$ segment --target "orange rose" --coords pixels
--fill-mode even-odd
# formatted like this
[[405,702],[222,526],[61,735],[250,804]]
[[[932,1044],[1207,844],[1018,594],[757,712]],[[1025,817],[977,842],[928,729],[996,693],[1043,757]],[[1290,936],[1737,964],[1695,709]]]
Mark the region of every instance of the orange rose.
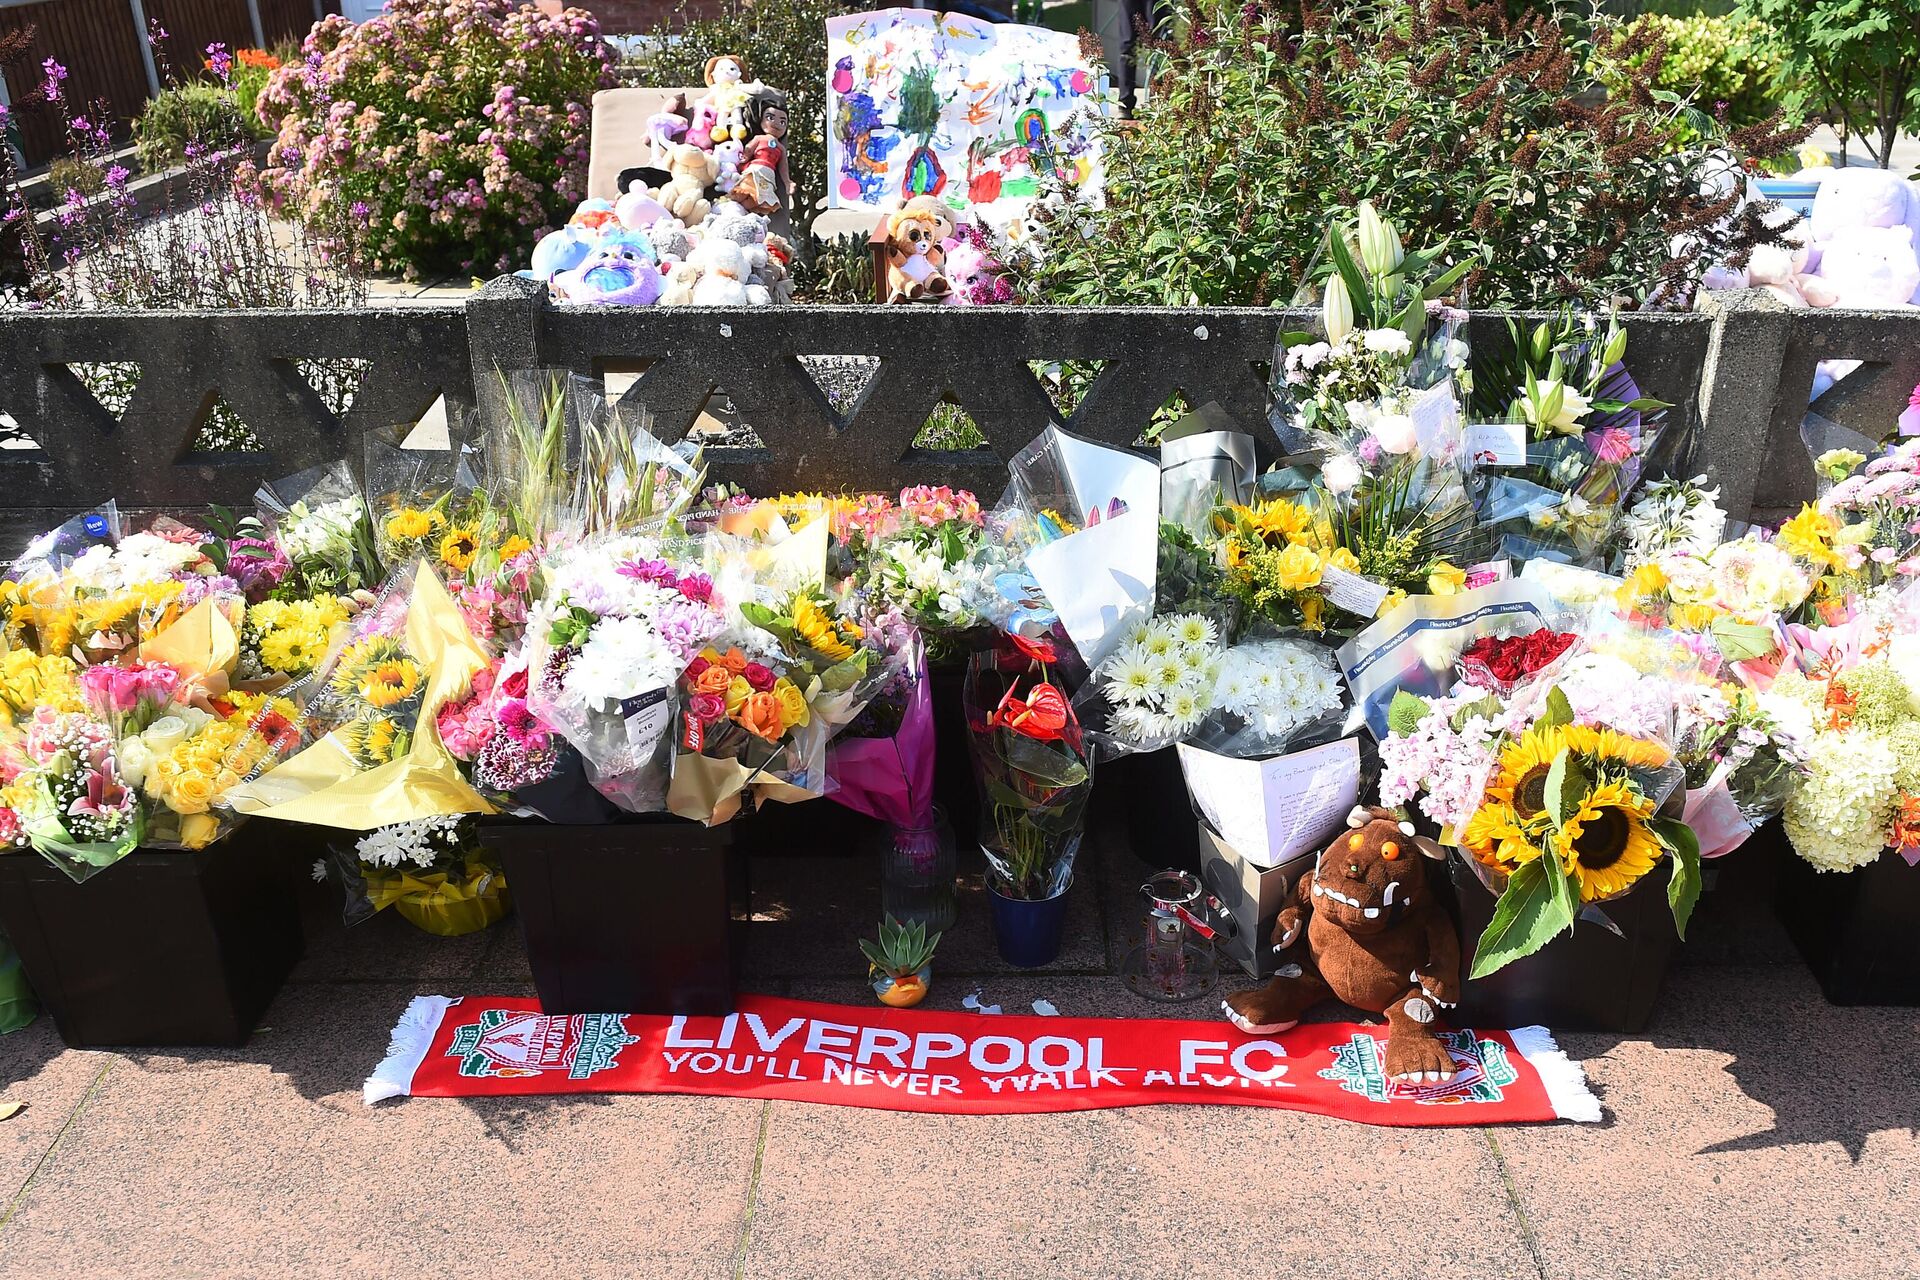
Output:
[[743,700],[736,717],[737,721],[750,732],[769,742],[777,742],[783,734],[783,721],[779,699],[773,692],[752,692]]
[[697,693],[708,693],[718,695],[724,695],[735,676],[723,666],[716,664],[710,664],[692,679],[693,691]]
[[733,675],[741,675],[750,661],[738,647],[730,648],[725,655],[718,657],[718,663]]

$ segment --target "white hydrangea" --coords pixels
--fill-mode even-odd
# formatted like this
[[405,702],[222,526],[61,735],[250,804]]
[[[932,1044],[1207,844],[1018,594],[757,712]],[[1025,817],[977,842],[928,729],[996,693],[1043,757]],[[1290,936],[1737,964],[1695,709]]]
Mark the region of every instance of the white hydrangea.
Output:
[[1784,826],[1796,852],[1820,871],[1850,871],[1875,861],[1886,847],[1887,833],[1898,798],[1896,779],[1900,763],[1896,754],[1877,734],[1825,731],[1814,735],[1806,781],[1784,807]]

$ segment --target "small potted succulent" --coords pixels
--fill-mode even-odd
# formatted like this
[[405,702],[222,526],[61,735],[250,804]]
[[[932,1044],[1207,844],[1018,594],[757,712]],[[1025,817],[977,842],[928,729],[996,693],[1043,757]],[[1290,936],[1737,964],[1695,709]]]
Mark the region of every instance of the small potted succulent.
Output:
[[890,1007],[903,1008],[918,1004],[928,992],[931,980],[931,961],[942,934],[936,932],[929,937],[924,922],[918,920],[904,925],[889,914],[880,925],[878,942],[862,938],[859,946],[869,962],[869,976],[874,993],[881,1003]]

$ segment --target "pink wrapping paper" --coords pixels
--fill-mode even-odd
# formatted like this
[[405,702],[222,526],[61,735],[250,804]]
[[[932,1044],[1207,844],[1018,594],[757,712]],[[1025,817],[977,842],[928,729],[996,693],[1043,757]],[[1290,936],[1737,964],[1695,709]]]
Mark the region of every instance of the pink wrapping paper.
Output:
[[1690,789],[1686,794],[1683,819],[1696,833],[1702,858],[1716,858],[1731,852],[1745,842],[1752,833],[1752,827],[1741,813],[1725,782],[1720,780],[1700,789]]
[[830,746],[827,761],[827,794],[833,800],[860,813],[899,827],[920,828],[931,824],[935,751],[931,698],[926,671],[922,664],[907,696],[900,729],[891,738],[837,737]]

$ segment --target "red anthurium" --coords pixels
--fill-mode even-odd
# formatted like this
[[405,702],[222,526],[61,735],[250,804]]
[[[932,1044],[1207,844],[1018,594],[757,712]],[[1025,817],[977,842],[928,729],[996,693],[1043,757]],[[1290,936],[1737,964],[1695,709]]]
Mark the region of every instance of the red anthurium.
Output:
[[1016,632],[1010,634],[1010,638],[1017,649],[1031,660],[1042,663],[1053,663],[1058,659],[1051,636],[1045,635],[1035,638],[1030,638]]

